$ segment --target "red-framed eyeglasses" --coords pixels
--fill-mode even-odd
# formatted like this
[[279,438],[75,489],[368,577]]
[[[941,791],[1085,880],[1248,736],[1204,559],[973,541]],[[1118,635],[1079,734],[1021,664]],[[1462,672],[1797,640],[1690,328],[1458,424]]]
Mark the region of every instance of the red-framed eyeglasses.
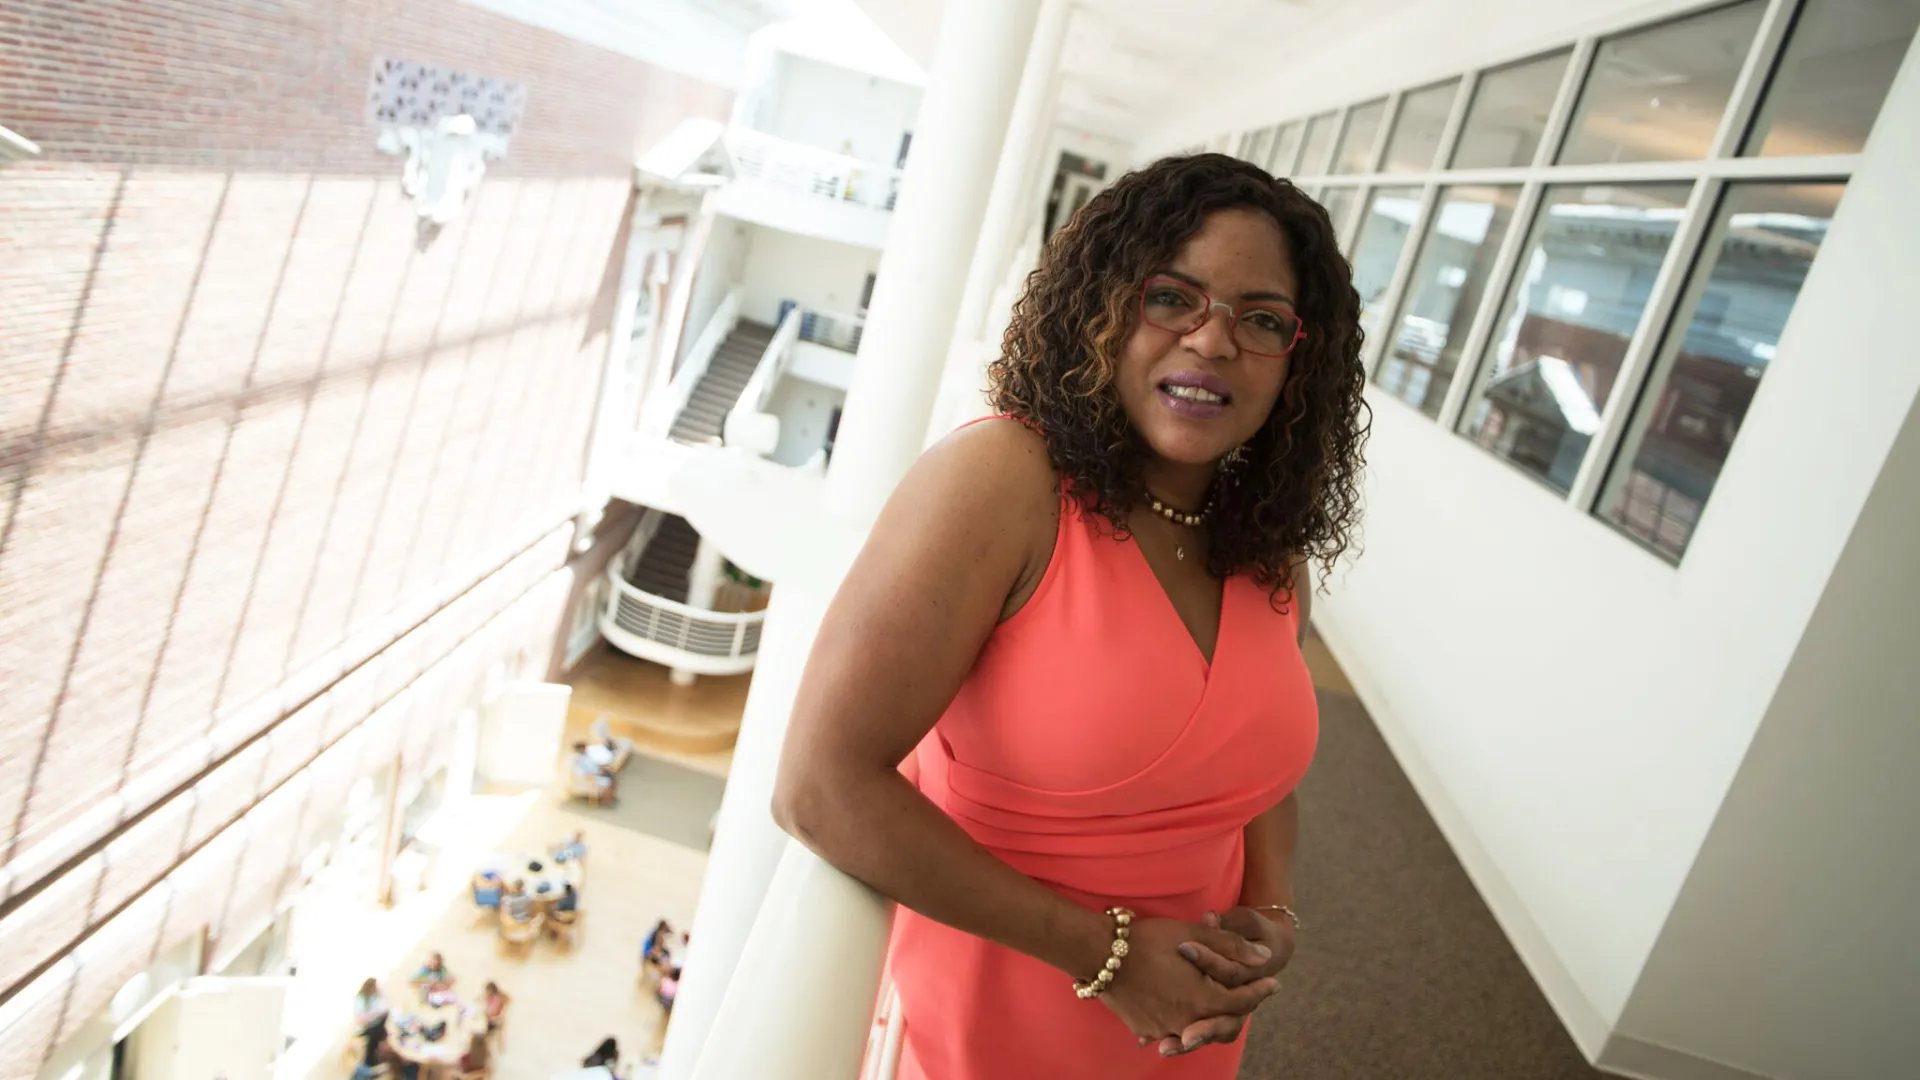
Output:
[[1237,308],[1212,298],[1189,282],[1163,275],[1147,278],[1140,291],[1140,311],[1143,321],[1154,327],[1183,335],[1194,332],[1207,322],[1216,308],[1228,311],[1230,335],[1238,348],[1254,355],[1276,357],[1288,355],[1307,335],[1300,317],[1286,306],[1266,301],[1250,302]]

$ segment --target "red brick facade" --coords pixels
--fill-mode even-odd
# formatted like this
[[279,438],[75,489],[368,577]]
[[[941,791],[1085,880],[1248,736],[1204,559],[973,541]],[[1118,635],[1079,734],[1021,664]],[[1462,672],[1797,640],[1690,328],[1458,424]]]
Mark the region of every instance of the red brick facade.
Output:
[[[0,121],[43,146],[40,159],[0,167],[0,854],[0,997],[20,988],[190,852],[434,665],[437,655],[389,656],[412,627],[525,551],[554,549],[542,570],[520,570],[522,594],[563,564],[565,544],[527,547],[577,509],[582,456],[607,342],[590,332],[627,196],[632,156],[688,116],[724,117],[728,92],[449,0],[10,0],[0,8]],[[493,163],[465,213],[419,251],[411,206],[398,188],[402,160],[377,151],[366,91],[377,56],[419,60],[520,81],[528,99],[506,159]],[[343,670],[377,662],[391,686],[328,689]],[[246,888],[277,886],[285,864],[239,869]],[[477,689],[457,680],[434,691],[457,713]],[[549,649],[560,615],[553,621],[513,647]],[[316,693],[329,703],[323,721],[301,709]],[[242,781],[209,789],[214,777],[245,767]],[[24,1064],[7,1045],[6,1078]]]

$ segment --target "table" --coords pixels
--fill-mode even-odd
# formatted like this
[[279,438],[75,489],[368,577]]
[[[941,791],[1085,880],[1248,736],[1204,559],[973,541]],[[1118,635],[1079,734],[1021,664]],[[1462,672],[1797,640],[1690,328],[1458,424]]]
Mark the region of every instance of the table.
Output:
[[[387,1018],[388,1043],[401,1058],[411,1063],[430,1068],[457,1065],[470,1046],[473,1036],[486,1034],[487,1021],[484,1009],[475,1004],[460,1003],[456,1000],[437,1006],[428,1005],[423,999],[417,1007],[409,1010],[394,1010]],[[446,1032],[438,1041],[428,1041],[416,1034],[404,1033],[400,1023],[408,1018],[420,1028],[429,1028],[445,1022]]]
[[[576,863],[570,860],[566,862],[555,862],[549,857],[543,857],[537,860],[524,860],[502,874],[509,884],[515,879],[524,881],[528,894],[538,904],[548,904],[558,899],[563,893],[565,884],[574,883],[577,890]],[[530,869],[530,861],[539,861],[541,868],[538,872]]]

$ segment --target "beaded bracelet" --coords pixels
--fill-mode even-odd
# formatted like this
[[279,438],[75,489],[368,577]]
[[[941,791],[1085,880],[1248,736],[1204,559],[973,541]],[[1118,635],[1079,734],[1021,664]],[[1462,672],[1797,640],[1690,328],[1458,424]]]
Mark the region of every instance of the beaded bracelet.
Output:
[[1073,987],[1077,997],[1083,1000],[1095,998],[1108,989],[1129,950],[1130,925],[1135,915],[1130,909],[1120,907],[1110,907],[1104,913],[1113,918],[1115,926],[1115,936],[1110,949],[1110,955],[1094,979],[1088,981],[1074,980]]

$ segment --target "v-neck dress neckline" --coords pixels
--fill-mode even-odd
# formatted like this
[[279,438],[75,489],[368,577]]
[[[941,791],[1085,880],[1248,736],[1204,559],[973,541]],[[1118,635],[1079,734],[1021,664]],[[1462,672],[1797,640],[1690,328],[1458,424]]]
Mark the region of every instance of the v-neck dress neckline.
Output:
[[1211,654],[1202,649],[1191,628],[1187,624],[1166,585],[1160,578],[1136,537],[1129,535],[1121,544],[1133,550],[1137,564],[1154,591],[1160,595],[1161,609],[1190,647],[1192,655],[1198,660],[1209,680],[1217,663],[1229,628],[1229,606],[1237,578],[1229,578],[1219,582],[1220,602]]

